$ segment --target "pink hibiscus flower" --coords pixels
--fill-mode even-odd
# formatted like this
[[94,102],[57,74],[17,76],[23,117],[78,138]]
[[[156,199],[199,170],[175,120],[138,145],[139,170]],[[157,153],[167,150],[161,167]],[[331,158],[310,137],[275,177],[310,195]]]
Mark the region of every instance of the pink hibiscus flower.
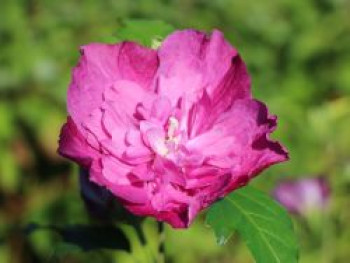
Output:
[[277,142],[270,140],[268,136],[276,128],[276,117],[269,114],[267,108],[263,103],[252,99],[250,88],[250,78],[245,65],[238,53],[224,38],[221,32],[215,30],[210,36],[194,30],[175,31],[166,38],[158,50],[153,50],[132,42],[125,42],[113,45],[105,44],[91,44],[81,47],[81,59],[73,72],[72,80],[68,92],[68,120],[62,129],[58,153],[76,162],[89,172],[90,181],[106,188],[118,198],[128,210],[137,215],[154,217],[158,220],[167,222],[176,228],[188,227],[200,211],[237,188],[243,185],[268,166],[289,159],[286,150]]

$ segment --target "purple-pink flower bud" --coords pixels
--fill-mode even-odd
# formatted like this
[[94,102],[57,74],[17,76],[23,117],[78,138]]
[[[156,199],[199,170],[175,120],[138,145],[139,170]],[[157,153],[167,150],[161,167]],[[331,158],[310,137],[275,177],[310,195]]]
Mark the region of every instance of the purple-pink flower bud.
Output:
[[324,178],[320,177],[316,177],[314,178],[304,178],[297,180],[292,181],[290,180],[280,182],[278,186],[274,190],[274,196],[276,200],[284,206],[291,212],[303,215],[307,214],[314,211],[322,211],[327,208],[329,200],[330,193],[330,189],[328,183]]

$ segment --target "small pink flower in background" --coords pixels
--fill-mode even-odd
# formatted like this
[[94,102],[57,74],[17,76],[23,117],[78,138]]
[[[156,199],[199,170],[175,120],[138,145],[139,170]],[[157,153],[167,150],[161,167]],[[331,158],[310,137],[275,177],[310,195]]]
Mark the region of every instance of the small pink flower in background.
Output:
[[167,222],[177,228],[188,227],[200,211],[237,188],[245,184],[264,169],[271,165],[289,159],[286,151],[279,143],[269,139],[269,134],[276,128],[276,117],[269,114],[265,104],[251,98],[250,79],[244,63],[238,53],[223,37],[222,32],[214,31],[209,37],[204,33],[192,30],[176,31],[166,38],[157,51],[131,42],[125,42],[113,45],[103,44],[91,44],[81,47],[81,59],[73,72],[72,80],[68,92],[68,119],[62,130],[59,146],[60,154],[75,161],[85,169],[89,170],[90,181],[106,188],[116,196],[128,210],[137,215],[154,217],[158,220]]
[[305,178],[293,181],[283,181],[275,188],[274,192],[274,196],[276,200],[284,206],[291,212],[303,215],[307,214],[314,211],[322,211],[326,209],[329,203],[330,191],[329,185],[325,179],[321,177],[317,177],[313,178]]

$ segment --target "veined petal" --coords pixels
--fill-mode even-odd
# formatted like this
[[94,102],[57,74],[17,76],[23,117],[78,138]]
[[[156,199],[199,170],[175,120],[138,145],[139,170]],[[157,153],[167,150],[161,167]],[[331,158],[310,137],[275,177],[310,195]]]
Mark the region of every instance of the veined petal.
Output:
[[66,123],[62,128],[60,135],[58,152],[63,156],[77,162],[85,168],[89,167],[93,159],[100,155],[98,151],[97,151],[89,145],[81,134],[72,120],[69,116]]
[[154,50],[143,47],[135,43],[127,42],[113,45],[107,44],[91,44],[81,47],[81,57],[77,67],[73,70],[72,79],[68,92],[68,102],[67,100],[68,111],[77,125],[78,129],[82,131],[81,125],[92,111],[101,105],[104,91],[119,80],[128,80],[136,83],[147,90],[152,89],[151,85],[158,66],[158,61],[157,54]]
[[150,114],[150,118],[152,118],[156,119],[160,121],[160,123],[165,124],[165,123],[168,119],[172,109],[170,100],[168,98],[164,97],[159,97],[155,99],[152,106]]
[[130,173],[133,167],[124,163],[113,157],[110,156],[106,156],[102,158],[102,173],[104,177],[108,182],[107,188],[108,187],[109,188],[115,185],[130,185],[130,181],[127,175]]

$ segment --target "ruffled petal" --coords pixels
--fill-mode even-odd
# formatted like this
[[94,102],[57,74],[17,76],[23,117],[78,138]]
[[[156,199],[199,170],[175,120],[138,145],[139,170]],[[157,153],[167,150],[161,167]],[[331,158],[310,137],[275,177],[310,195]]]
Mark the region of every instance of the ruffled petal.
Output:
[[103,95],[104,91],[116,82],[120,80],[128,80],[136,83],[145,89],[152,89],[151,85],[158,66],[158,61],[157,54],[154,50],[143,47],[135,43],[125,42],[124,43],[112,45],[106,44],[91,44],[81,47],[81,57],[78,65],[73,71],[72,81],[71,81],[68,92],[68,102],[67,100],[68,111],[77,125],[78,129],[81,130],[81,124],[93,110],[100,106],[103,100]]
[[165,39],[158,52],[160,60],[159,69],[157,75],[159,81],[158,86],[158,93],[168,96],[174,105],[178,100],[185,93],[193,103],[201,94],[204,88],[206,88],[210,96],[214,98],[215,104],[223,99],[230,101],[233,98],[250,98],[250,79],[245,66],[243,62],[238,55],[237,51],[224,39],[223,34],[219,31],[215,29],[209,37],[205,33],[192,30],[185,30],[181,31],[176,31]]
[[63,156],[72,160],[78,163],[85,168],[89,167],[93,159],[98,157],[101,154],[93,148],[92,149],[78,130],[76,126],[69,116],[66,123],[62,128],[60,135],[58,153]]

